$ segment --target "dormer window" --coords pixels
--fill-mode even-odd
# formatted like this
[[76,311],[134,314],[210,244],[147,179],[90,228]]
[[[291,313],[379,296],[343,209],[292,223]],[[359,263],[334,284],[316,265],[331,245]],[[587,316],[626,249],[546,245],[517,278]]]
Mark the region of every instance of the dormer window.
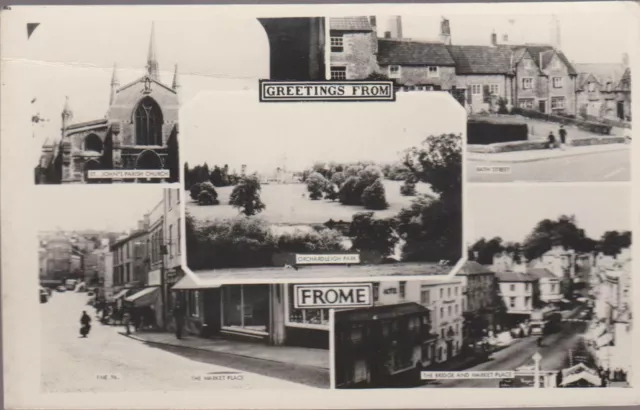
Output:
[[559,70],[560,68],[560,63],[558,59],[557,58],[552,61],[551,68],[554,70]]
[[401,67],[397,65],[390,65],[388,71],[389,69],[389,78],[400,78],[401,76]]
[[594,92],[595,90],[595,83],[593,82],[589,82],[588,85],[588,91],[590,92]]
[[606,85],[606,91],[612,91],[612,82],[607,82]]

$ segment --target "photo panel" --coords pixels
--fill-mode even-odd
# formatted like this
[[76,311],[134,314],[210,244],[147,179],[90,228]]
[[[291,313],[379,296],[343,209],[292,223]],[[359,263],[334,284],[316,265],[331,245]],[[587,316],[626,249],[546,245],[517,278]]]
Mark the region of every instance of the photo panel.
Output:
[[[550,4],[547,13],[534,15],[512,14],[484,14],[480,23],[477,15],[396,15],[338,16],[329,18],[330,79],[335,80],[392,80],[398,92],[449,91],[468,112],[466,156],[469,182],[605,182],[630,180],[631,136],[631,74],[630,55],[634,38],[627,28],[628,13],[589,13],[570,11],[554,14]],[[591,47],[584,47],[584,38],[595,31],[604,33]],[[612,26],[609,21],[621,21],[620,25]]]
[[[243,92],[202,94],[183,109],[185,139],[184,164],[186,265],[203,284],[208,281],[254,281],[261,278],[283,281],[294,278],[310,281],[337,278],[431,275],[448,275],[462,257],[463,142],[466,114],[448,93],[406,94],[391,102],[261,103],[256,92]],[[216,112],[215,122],[211,120],[212,109]]]

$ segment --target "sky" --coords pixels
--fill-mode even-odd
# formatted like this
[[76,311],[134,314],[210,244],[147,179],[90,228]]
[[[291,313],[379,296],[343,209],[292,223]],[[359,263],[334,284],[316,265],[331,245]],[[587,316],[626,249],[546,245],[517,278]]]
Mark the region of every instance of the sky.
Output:
[[[508,34],[509,42],[513,44],[534,43],[544,43],[549,44],[552,40],[552,14],[517,15],[498,14],[488,15],[446,15],[440,16],[402,16],[403,37],[419,39],[438,40],[440,31],[440,21],[443,16],[450,20],[452,44],[467,45],[489,45],[492,31],[498,33],[498,42],[502,43],[502,34]],[[629,27],[633,27],[629,16],[619,13],[594,13],[592,9],[586,9],[584,4],[576,3],[572,6],[576,12],[569,14],[556,14],[560,29],[560,47],[570,60],[579,63],[618,63],[622,61],[621,54],[629,51],[631,39]],[[379,37],[382,37],[389,28],[390,15],[377,16]]]
[[586,235],[594,239],[599,239],[604,232],[610,230],[631,230],[631,193],[629,187],[622,185],[568,185],[564,184],[552,185],[539,184],[516,185],[503,184],[499,185],[469,184],[467,188],[466,206],[468,210],[465,220],[467,224],[467,237],[469,241],[474,242],[482,237],[489,239],[498,236],[507,241],[522,242],[538,222],[546,218],[555,219],[562,215],[575,215],[579,227],[585,230]]
[[40,186],[34,190],[34,203],[40,204],[37,214],[37,225],[40,230],[46,231],[59,229],[67,231],[74,230],[91,229],[121,232],[137,228],[137,222],[143,218],[144,214],[152,210],[162,199],[163,192],[152,184],[146,185],[126,185],[103,186],[105,185],[65,186],[52,185]]
[[317,161],[353,162],[358,161],[392,162],[398,159],[401,151],[420,144],[427,136],[448,133],[462,134],[466,127],[466,112],[448,93],[398,93],[396,103],[285,103],[269,104],[259,103],[256,92],[216,93],[202,96],[183,108],[181,120],[181,156],[192,166],[206,162],[210,166],[227,164],[239,171],[242,164],[247,164],[247,172],[272,173],[279,166],[291,171],[302,171]]

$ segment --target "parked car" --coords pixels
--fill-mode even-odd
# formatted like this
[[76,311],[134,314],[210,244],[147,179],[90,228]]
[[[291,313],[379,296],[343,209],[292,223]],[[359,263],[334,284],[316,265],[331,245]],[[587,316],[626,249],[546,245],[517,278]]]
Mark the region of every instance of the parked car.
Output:
[[49,298],[49,294],[46,288],[40,287],[39,293],[40,303],[45,303],[47,302]]
[[59,292],[64,292],[66,291],[66,287],[62,285],[59,286],[55,289]]
[[95,292],[91,290],[86,294],[91,297],[92,295],[93,297],[95,293],[93,293]]

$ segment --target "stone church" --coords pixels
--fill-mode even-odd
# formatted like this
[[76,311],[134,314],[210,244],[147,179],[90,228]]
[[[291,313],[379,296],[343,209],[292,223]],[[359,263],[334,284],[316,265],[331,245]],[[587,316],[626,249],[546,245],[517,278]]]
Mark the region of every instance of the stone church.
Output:
[[179,91],[180,87],[177,66],[171,87],[159,81],[159,66],[156,56],[154,29],[152,25],[145,75],[129,84],[121,85],[115,65],[113,71],[110,90],[110,103],[105,118],[79,123],[73,123],[73,113],[67,98],[62,114],[62,126],[60,142],[47,140],[43,145],[42,152],[35,176],[37,184],[126,182],[137,182],[132,179],[88,179],[88,173],[92,170],[169,170],[170,177],[163,180],[158,179],[136,180],[139,182],[179,182],[178,135]]

